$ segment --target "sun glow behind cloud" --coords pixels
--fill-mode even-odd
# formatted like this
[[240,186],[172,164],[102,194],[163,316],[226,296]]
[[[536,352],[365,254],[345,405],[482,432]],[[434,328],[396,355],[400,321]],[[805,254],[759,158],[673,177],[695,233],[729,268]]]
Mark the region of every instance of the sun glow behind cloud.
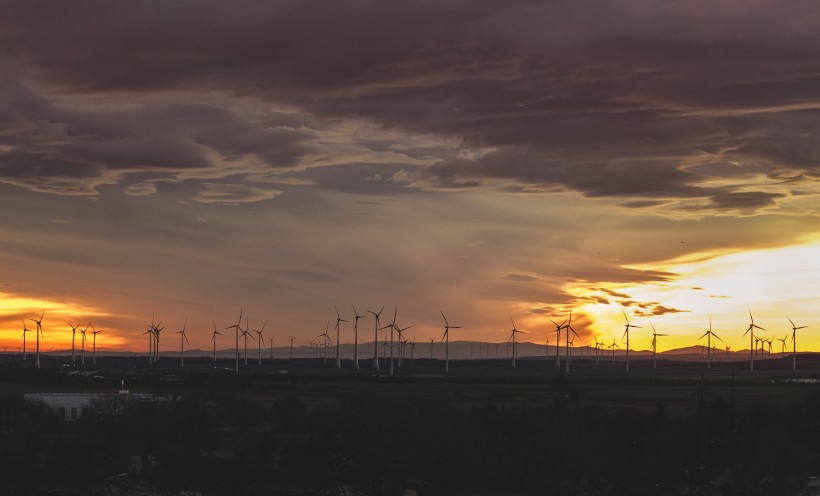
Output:
[[[748,312],[752,311],[756,322],[767,330],[761,336],[779,338],[791,331],[787,316],[800,325],[810,326],[800,339],[802,349],[819,349],[820,338],[812,336],[811,329],[817,325],[812,312],[820,295],[817,277],[820,272],[820,240],[803,244],[779,248],[726,253],[709,253],[637,268],[644,270],[659,270],[677,274],[671,281],[638,285],[607,285],[608,294],[589,287],[580,287],[572,292],[584,296],[609,296],[609,304],[598,302],[584,305],[579,310],[593,317],[595,332],[608,342],[613,336],[620,342],[624,327],[623,310],[630,316],[630,321],[643,327],[632,331],[631,348],[648,349],[651,338],[650,320],[660,333],[670,335],[659,340],[659,350],[704,344],[696,340],[708,329],[710,315],[714,332],[735,350],[742,349],[747,341],[742,336],[749,321]],[[677,311],[650,316],[652,304],[658,302]],[[622,297],[612,298],[610,293],[616,293]]]
[[[105,311],[76,304],[25,297],[8,293],[0,293],[0,343],[0,347],[6,348],[10,351],[16,351],[18,347],[22,347],[22,325],[33,331],[27,337],[27,350],[34,350],[35,337],[33,332],[36,325],[31,319],[38,318],[43,314],[43,335],[41,339],[41,349],[47,351],[71,349],[72,325],[79,325],[75,338],[77,351],[81,348],[79,330],[89,325],[88,321],[109,316]],[[97,349],[116,349],[126,342],[119,331],[112,329],[104,329],[96,323],[97,330],[103,330],[97,336]],[[90,349],[92,339],[89,327],[86,349]]]

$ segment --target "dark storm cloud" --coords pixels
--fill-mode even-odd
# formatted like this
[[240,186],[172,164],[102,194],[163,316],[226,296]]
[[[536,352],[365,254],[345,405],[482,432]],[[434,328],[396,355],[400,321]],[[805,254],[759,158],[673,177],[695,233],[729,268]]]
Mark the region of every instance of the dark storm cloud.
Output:
[[[107,119],[96,112],[76,111],[54,116],[55,108],[41,98],[19,92],[4,96],[0,122],[16,131],[2,134],[8,147],[35,144],[44,157],[100,165],[110,169],[214,167],[212,152],[227,160],[255,160],[268,167],[290,167],[321,153],[309,146],[302,114],[328,125],[353,117],[369,119],[383,129],[438,136],[465,150],[484,149],[491,153],[459,155],[433,146],[408,152],[408,156],[439,161],[414,173],[420,184],[470,190],[498,180],[505,192],[575,190],[591,197],[637,197],[623,206],[634,208],[652,207],[667,199],[700,199],[702,209],[754,211],[774,204],[775,193],[750,194],[709,184],[717,180],[749,184],[773,173],[804,185],[817,173],[820,151],[812,131],[820,98],[820,62],[813,47],[820,45],[816,7],[809,2],[666,3],[652,2],[452,1],[248,2],[5,2],[0,8],[0,56],[4,73],[47,87],[55,99],[67,95],[104,95],[128,101],[136,97],[151,100],[140,109],[111,112]],[[226,97],[298,109],[292,114],[254,120],[233,111]],[[184,90],[208,103],[173,104],[161,99]],[[391,140],[365,139],[359,143],[373,151],[391,150]],[[327,171],[356,193],[363,185]],[[52,143],[61,126],[67,142]]]
[[394,194],[416,189],[409,187],[409,183],[393,178],[400,171],[413,171],[416,167],[399,164],[370,164],[348,163],[341,165],[333,165],[318,167],[308,167],[302,170],[282,174],[280,177],[284,179],[292,178],[311,182],[317,186],[325,189],[342,191],[360,194]]

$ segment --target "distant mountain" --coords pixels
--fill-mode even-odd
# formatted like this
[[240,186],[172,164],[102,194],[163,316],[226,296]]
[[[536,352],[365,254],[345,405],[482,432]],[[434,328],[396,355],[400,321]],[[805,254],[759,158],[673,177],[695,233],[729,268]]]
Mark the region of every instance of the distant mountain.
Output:
[[[449,346],[449,356],[451,360],[475,359],[511,359],[512,348],[506,343],[490,343],[474,341],[450,341]],[[523,342],[517,345],[518,358],[523,359],[554,359],[556,352],[554,344],[546,347],[542,344]],[[706,360],[702,346],[695,345],[657,353],[659,358],[676,360],[695,361]],[[717,348],[713,353],[713,360],[747,360],[749,356],[749,349],[728,352]],[[312,352],[309,346],[293,346],[293,358],[323,357],[324,347],[314,348]],[[97,349],[97,354],[101,356],[147,356],[147,351],[105,351]],[[414,356],[418,358],[430,358],[431,345],[429,341],[416,342]],[[582,346],[573,348],[572,355],[576,358],[591,358],[595,356],[595,348]],[[372,359],[374,342],[359,343],[359,359]],[[213,350],[192,349],[184,351],[186,357],[208,357],[213,355]],[[436,340],[432,350],[434,358],[441,359],[445,358],[445,344]],[[352,359],[354,355],[354,346],[350,344],[342,344],[339,349],[343,359]],[[274,358],[281,359],[290,357],[290,347],[276,347],[272,349]],[[652,350],[630,350],[630,357],[638,359],[652,358]],[[224,359],[235,357],[234,348],[217,349],[217,357]],[[179,350],[160,350],[160,356],[167,359],[179,358]],[[249,346],[247,352],[248,361],[256,360],[258,351],[256,347]],[[42,353],[52,356],[67,356],[72,353],[69,349]],[[599,350],[599,358],[609,358],[614,355],[611,350]],[[379,342],[379,356],[389,355],[389,346],[385,347]],[[624,359],[626,352],[622,348],[614,351],[615,359]],[[262,348],[261,355],[263,359],[270,359],[271,348]],[[328,346],[327,353],[328,358],[335,358],[336,346]],[[405,357],[409,359],[411,354],[410,345],[405,343]],[[562,344],[558,351],[562,358],[567,350]],[[394,341],[394,356],[398,356],[399,345]],[[239,353],[243,360],[245,355],[244,348],[240,348]],[[92,354],[86,350],[86,361]],[[779,357],[779,353],[773,353],[771,357]],[[769,358],[769,353],[764,353],[762,357]]]

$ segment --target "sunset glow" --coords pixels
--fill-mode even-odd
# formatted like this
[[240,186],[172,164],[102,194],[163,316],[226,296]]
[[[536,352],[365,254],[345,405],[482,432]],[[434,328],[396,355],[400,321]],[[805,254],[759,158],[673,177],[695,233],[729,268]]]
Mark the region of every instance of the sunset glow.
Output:
[[[302,346],[322,332],[335,314],[386,307],[419,341],[442,336],[441,310],[464,327],[453,339],[492,342],[508,340],[512,315],[526,340],[541,343],[570,312],[582,340],[621,338],[624,311],[639,324],[632,347],[647,349],[649,320],[670,336],[659,342],[661,350],[694,345],[711,317],[716,334],[740,349],[749,309],[774,338],[786,332],[786,315],[808,327],[800,347],[820,351],[817,274],[820,245],[820,142],[816,135],[820,98],[815,81],[820,62],[811,48],[820,42],[812,4],[791,4],[778,24],[769,20],[780,4],[752,1],[743,16],[716,15],[714,4],[695,1],[679,5],[597,2],[594,6],[540,2],[471,4],[472,15],[435,3],[396,2],[374,8],[320,2],[201,4],[180,11],[160,3],[151,7],[100,5],[92,14],[67,2],[50,6],[48,17],[37,6],[13,2],[0,7],[0,71],[0,343],[12,351],[20,346],[21,322],[46,312],[44,343],[49,351],[70,348],[70,322],[97,325],[100,349],[146,351],[144,333],[153,319],[168,326],[161,349],[175,349],[175,333],[187,322],[191,348],[210,349],[212,330],[233,325],[240,312],[284,347],[290,335]],[[354,340],[348,323],[341,330],[342,342]]]

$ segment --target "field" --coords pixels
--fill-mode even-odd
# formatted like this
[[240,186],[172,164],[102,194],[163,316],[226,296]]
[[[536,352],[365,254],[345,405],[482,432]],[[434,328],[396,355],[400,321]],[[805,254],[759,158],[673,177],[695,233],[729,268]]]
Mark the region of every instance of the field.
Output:
[[[364,494],[399,494],[404,487],[428,494],[732,494],[776,494],[800,490],[810,474],[820,473],[820,381],[820,360],[801,356],[799,371],[791,372],[789,359],[759,361],[753,373],[745,362],[712,363],[660,361],[654,370],[651,360],[632,360],[628,374],[622,362],[575,360],[569,375],[545,359],[521,359],[514,371],[507,360],[452,360],[450,374],[444,374],[442,360],[405,360],[394,376],[373,374],[369,360],[356,372],[347,360],[337,372],[332,360],[252,361],[236,375],[230,361],[187,356],[184,369],[171,357],[150,366],[144,357],[100,357],[96,367],[70,366],[65,358],[45,357],[42,370],[10,360],[0,361],[0,397],[4,398],[6,426],[18,420],[40,434],[21,440],[6,430],[4,447],[38,445],[40,456],[55,458],[28,475],[46,487],[70,487],[82,491],[103,491],[107,479],[129,471],[125,460],[135,456],[152,460],[155,468],[137,479],[161,492],[194,489],[207,494],[236,494],[227,488],[241,486],[246,494],[268,494],[262,487],[287,493],[299,490],[325,494],[339,488]],[[170,403],[148,409],[140,404],[114,416],[89,415],[74,423],[61,423],[26,409],[17,399],[25,392],[115,392],[119,389],[171,398]],[[59,478],[53,470],[66,456],[65,445],[96,460],[105,454],[101,468],[83,477]],[[150,434],[135,436],[150,418]],[[120,441],[116,449],[106,444],[112,435]],[[21,495],[32,488],[19,481]],[[7,474],[13,482],[22,468]]]

